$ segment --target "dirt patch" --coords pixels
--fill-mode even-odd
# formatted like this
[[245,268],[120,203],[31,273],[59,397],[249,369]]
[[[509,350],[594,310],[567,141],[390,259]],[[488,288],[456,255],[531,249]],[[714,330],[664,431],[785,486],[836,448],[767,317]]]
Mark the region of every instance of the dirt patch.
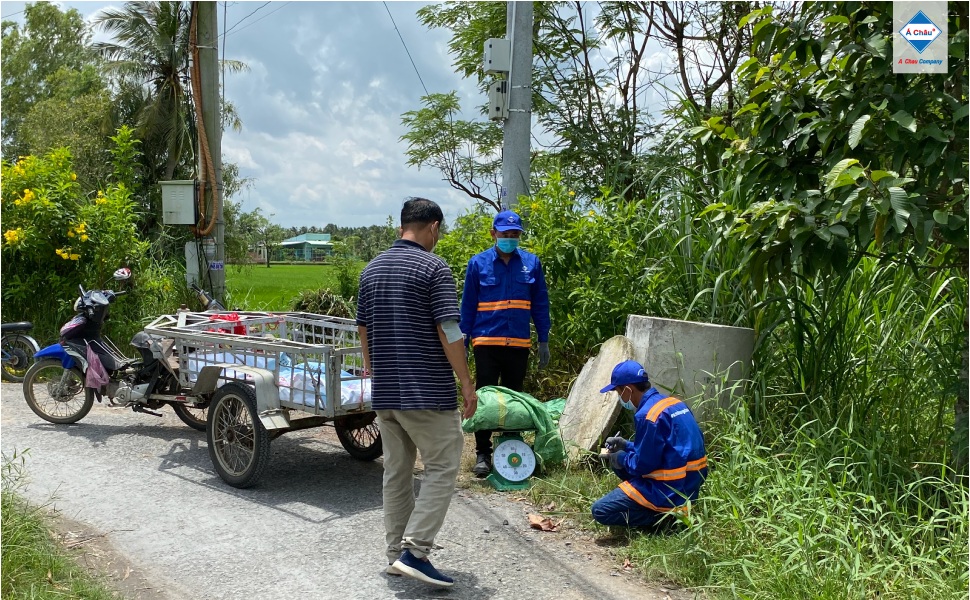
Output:
[[160,584],[158,577],[141,565],[134,564],[117,550],[112,541],[112,531],[101,532],[83,523],[74,520],[57,511],[48,511],[54,528],[51,533],[75,558],[78,564],[94,576],[101,579],[114,590],[116,596],[130,600],[186,600],[190,597],[169,585]]

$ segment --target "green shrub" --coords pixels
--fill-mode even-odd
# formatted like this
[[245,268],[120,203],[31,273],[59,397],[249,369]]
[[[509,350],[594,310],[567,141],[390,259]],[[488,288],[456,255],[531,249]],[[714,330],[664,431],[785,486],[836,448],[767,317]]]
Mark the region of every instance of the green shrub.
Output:
[[45,156],[21,157],[15,164],[4,161],[2,165],[0,196],[3,228],[2,257],[2,315],[4,321],[27,320],[34,322],[39,340],[55,341],[60,326],[72,316],[79,284],[87,288],[120,287],[109,279],[116,268],[129,266],[135,275],[131,283],[121,284],[132,293],[114,303],[106,331],[128,336],[137,330],[140,319],[175,310],[185,295],[181,281],[185,268],[173,262],[153,261],[150,257],[150,244],[140,236],[136,206],[124,184],[111,185],[90,196],[83,195],[71,167],[71,153],[63,147]]
[[356,310],[353,302],[347,300],[339,294],[332,292],[330,288],[323,288],[316,290],[302,290],[290,306],[293,311],[348,318],[354,318]]

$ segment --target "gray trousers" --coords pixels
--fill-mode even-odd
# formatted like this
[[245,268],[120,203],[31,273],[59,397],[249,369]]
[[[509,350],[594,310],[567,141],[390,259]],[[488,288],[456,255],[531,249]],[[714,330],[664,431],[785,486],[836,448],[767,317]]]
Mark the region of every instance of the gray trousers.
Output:
[[[377,415],[383,446],[383,499],[388,561],[393,563],[404,550],[410,550],[415,557],[424,558],[432,551],[435,537],[443,524],[454,490],[464,443],[459,412],[455,410],[448,411],[414,410],[377,410]],[[418,449],[425,468],[418,498],[414,496],[414,468]]]

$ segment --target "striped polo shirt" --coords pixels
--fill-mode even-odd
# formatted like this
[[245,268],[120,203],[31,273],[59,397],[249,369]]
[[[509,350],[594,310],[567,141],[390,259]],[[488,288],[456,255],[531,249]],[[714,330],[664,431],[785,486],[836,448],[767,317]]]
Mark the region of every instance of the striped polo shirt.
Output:
[[455,377],[439,338],[437,325],[448,320],[458,321],[460,317],[455,283],[451,270],[443,260],[414,241],[397,240],[392,247],[372,260],[361,273],[356,324],[366,326],[372,374],[372,409],[377,410],[457,410],[457,389]]

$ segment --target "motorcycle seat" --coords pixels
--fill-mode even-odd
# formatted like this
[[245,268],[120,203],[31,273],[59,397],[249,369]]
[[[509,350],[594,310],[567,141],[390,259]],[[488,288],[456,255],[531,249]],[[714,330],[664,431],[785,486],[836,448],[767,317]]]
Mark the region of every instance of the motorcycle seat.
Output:
[[28,322],[16,322],[12,323],[3,323],[0,327],[0,332],[4,333],[13,332],[29,331],[33,329],[32,323]]

